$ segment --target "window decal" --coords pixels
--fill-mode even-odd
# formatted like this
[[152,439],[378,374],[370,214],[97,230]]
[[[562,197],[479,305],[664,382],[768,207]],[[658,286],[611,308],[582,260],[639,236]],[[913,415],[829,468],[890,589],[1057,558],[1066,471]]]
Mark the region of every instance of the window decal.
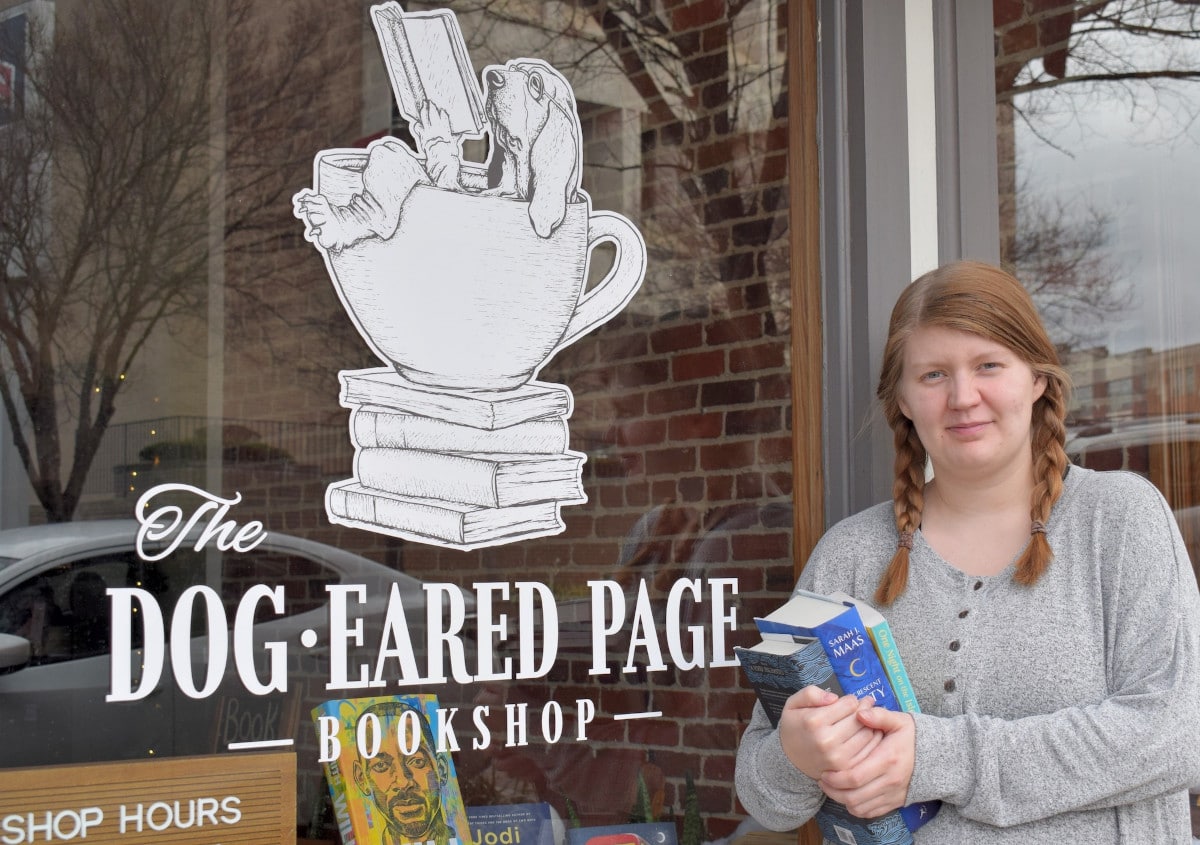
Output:
[[[639,230],[623,215],[594,209],[581,186],[582,138],[573,89],[557,70],[538,59],[520,58],[485,68],[479,87],[454,14],[445,10],[406,14],[394,1],[371,9],[400,113],[409,121],[417,149],[392,136],[374,141],[366,150],[330,149],[316,154],[313,187],[296,193],[293,205],[360,334],[385,367],[340,372],[342,405],[351,409],[350,435],[356,450],[353,478],[328,487],[325,510],[331,522],[445,547],[469,549],[562,533],[561,506],[586,502],[581,476],[586,455],[568,448],[573,396],[568,386],[538,381],[538,372],[553,355],[619,313],[637,292],[646,271],[646,248]],[[616,255],[605,277],[587,289],[592,251],[601,243],[613,244]],[[462,159],[462,140],[485,137],[491,149],[486,163]]]

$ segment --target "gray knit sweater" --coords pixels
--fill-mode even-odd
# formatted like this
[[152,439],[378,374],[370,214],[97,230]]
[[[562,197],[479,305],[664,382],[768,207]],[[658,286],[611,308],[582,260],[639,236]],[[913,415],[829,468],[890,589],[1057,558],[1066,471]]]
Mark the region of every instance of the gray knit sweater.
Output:
[[[1128,472],[1101,473],[1073,466],[1047,526],[1055,560],[1032,589],[1015,584],[1012,567],[995,577],[970,576],[943,561],[916,533],[907,590],[886,612],[922,709],[916,720],[916,754],[908,801],[939,799],[945,802],[938,816],[915,834],[916,845],[1111,843],[1161,844],[1190,842],[1186,789],[1200,783],[1200,594],[1179,531],[1164,499],[1148,481]],[[738,796],[754,818],[769,828],[786,831],[813,816],[822,798],[818,786],[792,766],[759,706],[739,747],[736,776]],[[889,502],[839,522],[822,538],[801,577],[800,587],[825,592],[841,590],[869,601],[898,541]]]

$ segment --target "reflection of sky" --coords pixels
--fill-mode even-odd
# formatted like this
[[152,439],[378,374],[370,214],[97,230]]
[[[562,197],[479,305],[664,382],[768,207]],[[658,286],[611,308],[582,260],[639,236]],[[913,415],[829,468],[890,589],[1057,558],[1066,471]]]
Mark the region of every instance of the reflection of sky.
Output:
[[1113,321],[1101,343],[1115,353],[1141,347],[1160,349],[1200,343],[1200,195],[1200,121],[1189,127],[1182,124],[1187,112],[1200,112],[1200,82],[1175,87],[1187,97],[1165,103],[1156,115],[1132,108],[1129,103],[1092,96],[1078,98],[1078,114],[1034,117],[1040,138],[1018,117],[1016,127],[1019,184],[1038,193],[1056,196],[1081,206],[1089,202],[1111,214],[1110,256],[1123,270],[1135,294],[1125,318]]

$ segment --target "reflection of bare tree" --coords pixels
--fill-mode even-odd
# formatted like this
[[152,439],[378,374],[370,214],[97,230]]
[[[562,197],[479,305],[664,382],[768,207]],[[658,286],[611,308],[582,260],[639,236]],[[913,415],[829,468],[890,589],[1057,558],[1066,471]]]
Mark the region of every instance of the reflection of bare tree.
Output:
[[997,36],[1004,52],[997,64],[997,101],[1012,106],[1035,134],[1041,134],[1041,122],[1055,114],[1077,115],[1086,110],[1092,97],[1124,101],[1139,122],[1155,117],[1173,122],[1178,130],[1186,131],[1197,115],[1197,100],[1179,92],[1172,82],[1200,80],[1200,11],[1195,3],[1172,0],[1111,0],[1107,2],[1064,2],[1060,0],[1035,0],[1025,5],[1029,12],[1025,18],[998,25]]
[[1200,11],[1195,4],[1164,0],[1118,0],[1084,3],[1061,0],[1030,0],[1024,3],[995,3],[997,124],[1000,183],[1001,256],[1032,289],[1060,345],[1071,348],[1096,340],[1104,331],[1103,322],[1120,313],[1131,300],[1119,266],[1106,252],[1111,216],[1084,199],[1081,207],[1035,195],[1019,180],[1014,125],[1019,119],[1037,137],[1069,156],[1072,152],[1050,138],[1051,128],[1070,124],[1083,132],[1089,108],[1097,101],[1122,102],[1139,125],[1149,128],[1146,141],[1162,142],[1184,138],[1199,115],[1200,100],[1179,84],[1200,79]]
[[1131,302],[1131,289],[1107,249],[1111,216],[1089,203],[1078,209],[1062,198],[1048,199],[1022,187],[1016,194],[1016,228],[1005,252],[1005,258],[1019,278],[1024,280],[1038,306],[1053,340],[1063,350],[1079,348],[1098,342],[1111,326],[1105,323],[1119,316]]
[[[3,342],[0,390],[17,449],[46,517],[53,522],[71,519],[102,436],[114,414],[124,378],[155,333],[180,327],[204,313],[212,249],[235,237],[253,246],[255,209],[278,201],[286,185],[263,166],[224,169],[224,155],[274,143],[285,134],[279,123],[310,98],[321,82],[316,69],[309,69],[306,29],[288,21],[263,19],[258,24],[292,28],[291,37],[252,35],[249,0],[178,4],[139,0],[97,0],[61,9],[51,27],[29,26],[25,112],[3,131],[0,159],[0,329]],[[251,51],[259,66],[245,69],[243,97],[224,100],[223,56],[241,37],[287,45],[277,52]],[[227,197],[219,224],[210,219],[217,197]],[[214,127],[227,122],[232,131],[218,135]]]
[[[715,3],[674,5],[633,0],[578,0],[574,2],[535,2],[507,0],[453,0],[447,4],[458,16],[476,64],[500,63],[518,56],[538,56],[562,71],[574,87],[587,137],[585,184],[598,207],[617,209],[635,218],[646,241],[652,269],[631,309],[667,314],[704,304],[704,297],[723,298],[722,285],[758,273],[776,278],[769,287],[780,330],[786,329],[790,299],[786,278],[786,195],[760,187],[786,175],[787,60],[784,0],[727,0]],[[779,251],[756,266],[757,250]],[[697,261],[698,256],[723,255],[723,260]]]

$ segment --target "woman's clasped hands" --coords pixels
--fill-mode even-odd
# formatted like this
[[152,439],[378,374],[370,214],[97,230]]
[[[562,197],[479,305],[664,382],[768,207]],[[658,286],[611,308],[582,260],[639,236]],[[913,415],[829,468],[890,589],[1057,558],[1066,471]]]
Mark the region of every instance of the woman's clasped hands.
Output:
[[904,805],[915,759],[915,725],[910,715],[875,706],[872,698],[857,699],[852,695],[839,696],[810,685],[792,696],[784,707],[778,726],[780,741],[787,757],[797,769],[817,782],[826,795],[846,806],[851,813],[862,818],[877,818]]

